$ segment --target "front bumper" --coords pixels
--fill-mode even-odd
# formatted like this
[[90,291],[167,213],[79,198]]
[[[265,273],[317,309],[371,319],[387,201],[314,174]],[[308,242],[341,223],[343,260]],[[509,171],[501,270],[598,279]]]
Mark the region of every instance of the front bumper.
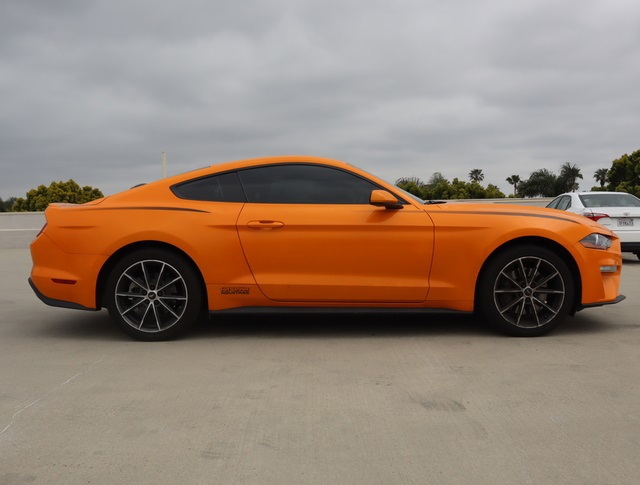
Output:
[[603,302],[584,304],[579,305],[577,309],[577,311],[587,308],[599,307],[602,306],[616,304],[626,299],[626,295],[618,295],[613,301]]

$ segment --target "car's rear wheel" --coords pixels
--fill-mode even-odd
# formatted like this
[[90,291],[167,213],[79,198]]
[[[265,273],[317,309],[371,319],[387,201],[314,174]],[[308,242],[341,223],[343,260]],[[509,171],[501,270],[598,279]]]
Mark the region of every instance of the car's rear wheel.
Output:
[[110,316],[127,333],[137,339],[147,341],[155,341],[171,339],[183,334],[201,315],[203,300],[200,280],[192,265],[179,255],[163,249],[152,248],[134,251],[115,264],[107,280],[105,300]]
[[507,334],[517,336],[540,336],[550,331],[567,316],[573,303],[575,283],[567,264],[555,253],[545,248],[532,245],[524,245],[511,248],[496,256],[488,263],[481,276],[478,289],[478,305],[485,320]]

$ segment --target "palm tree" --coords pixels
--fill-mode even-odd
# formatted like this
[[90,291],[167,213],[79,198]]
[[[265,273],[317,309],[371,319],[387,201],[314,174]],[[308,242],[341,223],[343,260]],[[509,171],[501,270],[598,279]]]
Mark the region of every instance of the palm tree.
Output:
[[562,165],[560,172],[560,178],[562,181],[566,192],[570,191],[574,191],[578,189],[579,185],[577,182],[577,179],[583,179],[580,168],[577,165],[567,162]]
[[521,180],[519,175],[513,175],[511,176],[506,178],[506,181],[510,184],[514,186],[514,197],[517,193],[518,184],[519,184]]
[[559,177],[547,169],[539,169],[539,170],[532,172],[529,179],[520,182],[519,186],[520,190],[520,195],[523,197],[554,197],[565,190],[558,190],[558,183]]
[[600,183],[600,187],[603,188],[608,181],[608,174],[609,170],[606,168],[599,168],[601,169],[597,169],[594,173],[594,178],[596,182]]
[[482,174],[482,170],[480,169],[472,169],[469,173],[469,177],[472,182],[476,182],[478,183],[484,180],[484,174]]

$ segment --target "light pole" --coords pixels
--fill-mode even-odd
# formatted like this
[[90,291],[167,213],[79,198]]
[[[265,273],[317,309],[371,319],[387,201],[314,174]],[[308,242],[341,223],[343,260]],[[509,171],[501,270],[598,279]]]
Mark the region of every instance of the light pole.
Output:
[[167,174],[166,173],[166,153],[164,152],[162,152],[162,174],[163,178],[166,178]]

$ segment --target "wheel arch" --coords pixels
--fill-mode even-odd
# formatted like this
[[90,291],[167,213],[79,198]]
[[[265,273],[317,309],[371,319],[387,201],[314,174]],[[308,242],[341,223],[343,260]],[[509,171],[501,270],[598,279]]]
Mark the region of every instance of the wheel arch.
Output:
[[529,236],[511,240],[494,249],[490,255],[486,259],[480,269],[477,276],[474,293],[474,309],[477,311],[479,307],[479,287],[483,274],[487,267],[498,254],[504,250],[519,246],[530,245],[536,245],[547,249],[557,254],[566,263],[573,278],[575,285],[574,300],[571,305],[570,315],[574,315],[581,301],[582,289],[582,282],[579,268],[572,254],[560,244],[550,239],[537,236]]
[[132,252],[143,249],[161,249],[170,251],[180,256],[192,267],[199,279],[203,300],[206,305],[207,299],[207,290],[203,275],[199,268],[191,257],[184,251],[173,245],[159,241],[148,240],[146,241],[140,241],[124,246],[112,254],[103,265],[99,273],[96,285],[96,298],[97,308],[102,308],[104,305],[104,295],[108,278],[111,271],[120,260]]

